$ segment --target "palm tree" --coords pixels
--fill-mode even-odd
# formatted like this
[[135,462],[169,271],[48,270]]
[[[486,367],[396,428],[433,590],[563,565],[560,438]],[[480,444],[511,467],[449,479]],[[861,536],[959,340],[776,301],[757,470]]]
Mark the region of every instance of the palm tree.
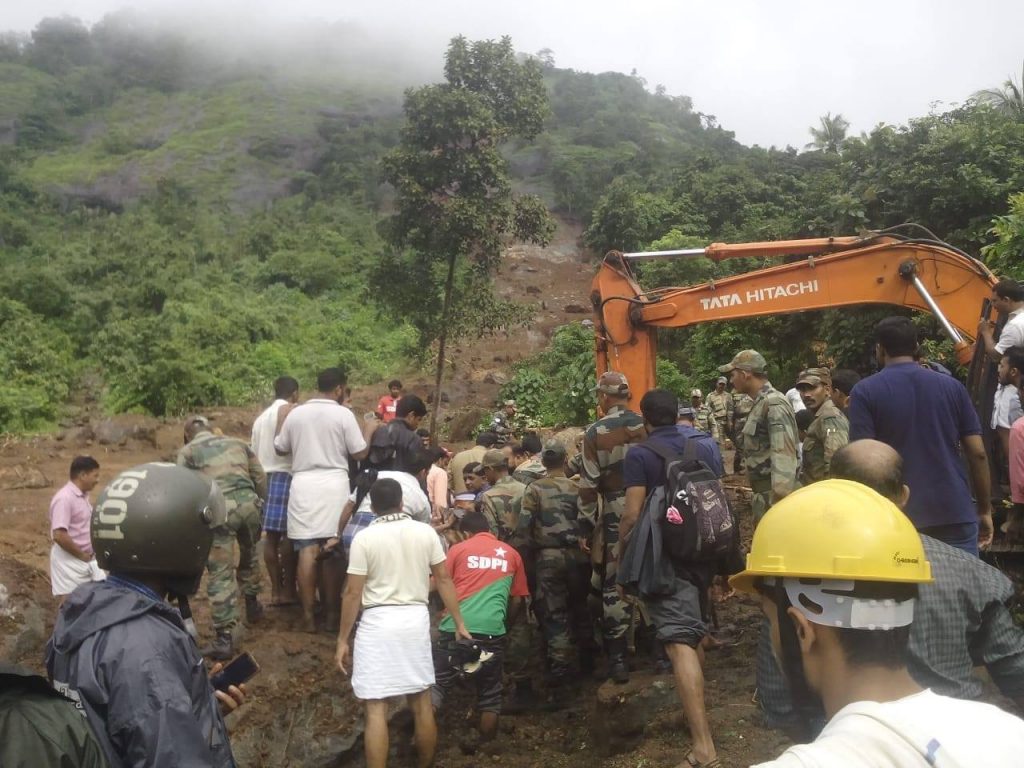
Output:
[[977,103],[990,105],[997,111],[1005,115],[1018,119],[1024,119],[1024,65],[1022,65],[1021,84],[1015,83],[1012,76],[1007,78],[1001,88],[996,88],[981,90],[971,96]]
[[819,118],[820,128],[810,127],[809,131],[813,140],[804,148],[820,150],[827,153],[839,154],[841,150],[841,144],[845,139],[850,123],[840,114],[832,116],[830,112]]

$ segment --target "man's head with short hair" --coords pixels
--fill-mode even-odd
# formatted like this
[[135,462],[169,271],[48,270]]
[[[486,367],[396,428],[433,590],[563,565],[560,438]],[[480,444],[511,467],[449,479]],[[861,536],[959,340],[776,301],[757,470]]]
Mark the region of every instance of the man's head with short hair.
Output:
[[897,451],[887,444],[873,439],[861,439],[849,443],[838,450],[833,456],[830,466],[830,474],[832,478],[850,480],[867,486],[900,507],[904,508],[909,496],[909,488],[905,485],[903,477],[903,459]]
[[396,379],[392,379],[394,380],[389,381],[387,386],[390,394],[393,398],[397,398],[401,396],[401,394],[403,387],[402,382]]
[[380,516],[401,511],[402,507],[402,487],[396,480],[388,478],[377,479],[369,490],[372,511],[376,516]]
[[1024,287],[1018,281],[1008,278],[1003,278],[992,288],[992,301],[993,307],[1000,313],[1012,311],[1020,306],[1024,299]]
[[204,432],[208,432],[212,431],[211,425],[206,417],[199,415],[194,415],[187,418],[184,425],[184,438],[186,443],[190,443],[195,437]]
[[1020,347],[1009,347],[1003,354],[1001,361],[1001,368],[1005,363],[1006,383],[1018,384],[1016,383],[1024,383],[1024,348]]
[[797,427],[800,432],[806,432],[815,417],[815,413],[809,407],[795,413],[795,416]]
[[75,457],[70,464],[69,475],[70,480],[84,492],[88,493],[98,484],[100,464],[92,457],[87,455],[81,455]]
[[397,403],[395,415],[397,419],[404,421],[411,428],[416,430],[427,412],[426,406],[420,397],[411,394],[403,396]]
[[857,372],[850,369],[837,369],[831,373],[832,385],[832,395],[833,401],[839,408],[845,408],[848,402],[850,394],[853,388],[861,379],[860,375]]
[[475,443],[479,446],[490,448],[497,444],[498,440],[497,434],[488,430],[484,430],[477,435]]
[[464,483],[468,489],[474,492],[478,492],[486,481],[485,473],[483,468],[479,462],[473,462],[463,467],[463,477]]
[[432,451],[421,447],[405,457],[405,465],[402,470],[416,477],[425,478],[431,467],[435,459]]
[[476,534],[489,532],[490,528],[486,516],[481,512],[477,510],[466,511],[459,523],[459,527],[460,531],[471,536]]
[[640,402],[640,410],[645,421],[653,428],[673,425],[677,422],[679,404],[678,397],[671,391],[664,389],[653,389],[644,394]]
[[299,392],[299,385],[297,380],[289,376],[282,376],[275,379],[274,386],[275,398],[295,402],[297,401]]
[[875,333],[879,361],[883,363],[889,358],[912,357],[918,351],[918,335],[917,330],[910,318],[901,316],[893,316],[882,319],[876,326]]
[[523,437],[521,444],[524,451],[532,456],[541,452],[543,447],[540,436],[535,432],[527,432]]
[[340,403],[344,398],[347,381],[347,376],[341,368],[337,367],[333,367],[322,370],[317,376],[317,387],[319,392]]

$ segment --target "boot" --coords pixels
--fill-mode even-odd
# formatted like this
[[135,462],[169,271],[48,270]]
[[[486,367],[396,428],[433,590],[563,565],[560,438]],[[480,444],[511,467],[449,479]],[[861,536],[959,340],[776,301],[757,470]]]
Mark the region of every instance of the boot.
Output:
[[501,712],[511,714],[520,714],[533,709],[536,705],[536,698],[532,686],[532,680],[520,680],[515,682],[513,692],[506,704],[503,705]]
[[245,595],[245,607],[246,623],[251,625],[259,622],[264,617],[264,608],[256,595]]
[[629,682],[629,668],[627,658],[627,651],[625,638],[621,638],[610,642],[607,645],[608,678],[619,684],[624,684]]
[[202,648],[201,652],[203,656],[216,660],[224,661],[232,659],[234,655],[234,647],[231,630],[219,630],[213,643],[209,646]]

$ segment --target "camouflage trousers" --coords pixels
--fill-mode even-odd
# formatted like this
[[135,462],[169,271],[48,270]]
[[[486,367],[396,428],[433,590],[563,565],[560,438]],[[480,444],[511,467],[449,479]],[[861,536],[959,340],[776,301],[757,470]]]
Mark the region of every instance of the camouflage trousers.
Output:
[[[528,681],[531,677],[529,667],[531,659],[535,657],[537,653],[535,646],[537,639],[535,628],[530,619],[531,612],[541,621],[542,608],[538,601],[531,598],[530,610],[522,611],[516,619],[507,625],[507,640],[504,669],[513,683]],[[524,564],[531,595],[536,595],[536,570],[533,558],[524,557]]]
[[[238,601],[239,584],[245,595],[257,596],[260,590],[259,548],[261,524],[261,516],[255,500],[237,501],[228,498],[227,505],[229,510],[226,525],[214,529],[213,543],[207,561],[208,578],[207,591],[211,606],[212,620],[216,631],[230,631],[239,623],[240,617]],[[237,540],[239,555],[236,574],[234,546]]]
[[606,646],[625,637],[628,631],[632,607],[619,596],[616,585],[618,563],[616,551],[619,539],[619,522],[624,506],[624,496],[610,501],[606,501],[602,513],[602,524],[604,543],[604,551],[602,585],[603,608],[601,626],[603,639]]
[[539,550],[536,557],[537,581],[536,602],[540,608],[538,615],[546,644],[549,670],[553,678],[565,678],[571,674],[574,640],[581,652],[593,652],[593,639],[586,600],[589,587],[590,565],[588,557],[576,547],[558,549],[548,548]]
[[753,517],[753,523],[755,527],[759,524],[760,520],[772,505],[771,498],[771,491],[766,492],[754,492],[752,495],[751,506]]

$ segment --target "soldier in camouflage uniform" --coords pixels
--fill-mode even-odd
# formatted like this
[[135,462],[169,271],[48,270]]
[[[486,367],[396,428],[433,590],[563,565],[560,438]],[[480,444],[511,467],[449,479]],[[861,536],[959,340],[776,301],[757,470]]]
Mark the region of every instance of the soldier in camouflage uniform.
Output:
[[796,386],[807,409],[814,414],[814,418],[807,430],[803,443],[801,481],[804,485],[830,478],[830,461],[834,453],[849,442],[849,423],[846,417],[831,400],[831,378],[829,368],[808,368],[797,377]]
[[721,432],[720,449],[725,437],[732,437],[733,431],[734,399],[726,390],[727,380],[724,376],[720,376],[716,383],[716,388],[706,397],[706,402],[718,424]]
[[579,546],[578,501],[578,484],[565,476],[566,449],[558,440],[549,440],[544,447],[541,460],[548,472],[547,477],[537,480],[526,488],[514,543],[524,557],[533,560],[536,573],[535,599],[545,638],[554,703],[563,704],[567,684],[572,680],[572,639],[578,643],[581,669],[585,674],[593,670],[593,638],[586,603],[590,577],[590,562]]
[[691,406],[694,411],[694,424],[696,428],[712,436],[716,440],[721,450],[722,440],[722,427],[714,415],[711,408],[702,402],[703,395],[700,389],[695,388],[691,390],[691,394],[690,398]]
[[797,448],[799,441],[794,411],[786,396],[774,389],[768,380],[765,358],[753,350],[745,350],[738,353],[731,362],[718,368],[722,372],[728,374],[735,390],[751,396],[753,404],[742,430],[736,436],[744,455],[747,472],[753,495],[751,503],[755,527],[771,505],[799,487],[798,479],[799,463]]
[[[610,371],[601,375],[596,389],[599,407],[604,416],[588,427],[584,435],[582,472],[579,484],[580,503],[581,547],[590,552],[590,542],[600,536],[602,544],[593,548],[600,561],[594,571],[600,579],[602,596],[602,633],[609,666],[609,676],[619,683],[628,682],[628,665],[626,657],[626,639],[630,618],[630,607],[619,595],[616,588],[618,531],[625,500],[623,461],[629,446],[646,438],[643,417],[626,408],[629,397],[629,383],[622,373]],[[599,515],[598,502],[602,501]]]
[[[214,644],[202,653],[216,659],[231,659],[235,650],[233,634],[239,621],[238,600],[238,586],[241,582],[245,598],[247,622],[252,623],[259,620],[264,611],[257,597],[260,591],[259,546],[261,526],[261,506],[267,492],[266,477],[262,467],[248,444],[241,440],[214,434],[205,417],[191,417],[185,424],[185,445],[178,453],[177,464],[198,471],[215,482],[225,498],[228,514],[226,524],[215,529],[207,564],[209,576],[207,588],[216,636]],[[239,559],[236,579],[233,543],[238,541]]]
[[521,445],[524,451],[528,454],[529,458],[517,466],[511,475],[514,479],[528,486],[535,481],[546,476],[546,470],[541,460],[541,452],[542,448],[539,436],[534,431],[524,435]]
[[517,430],[517,413],[515,400],[506,400],[503,404],[503,408],[495,412],[492,416],[492,421],[488,430],[499,436],[499,445],[503,445],[510,441],[514,436]]
[[739,437],[745,426],[747,418],[754,401],[750,396],[734,390],[731,396],[733,401],[733,413],[732,430],[730,436],[734,446],[733,474],[739,474],[744,468],[743,452],[741,447]]

